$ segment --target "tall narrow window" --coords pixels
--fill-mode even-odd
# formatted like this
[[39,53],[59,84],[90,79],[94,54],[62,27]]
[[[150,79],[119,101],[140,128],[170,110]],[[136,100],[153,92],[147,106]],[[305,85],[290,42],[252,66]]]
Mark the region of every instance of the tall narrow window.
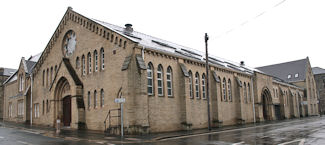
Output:
[[173,82],[172,77],[172,70],[170,66],[167,68],[167,74],[166,72],[167,77],[166,81],[167,79],[167,90],[168,96],[172,96],[173,92],[172,86],[173,88],[172,80]]
[[57,73],[57,65],[55,65],[55,73]]
[[76,59],[76,69],[79,69],[80,67],[80,60],[78,56]]
[[46,102],[46,112],[49,112],[49,108],[48,99]]
[[226,101],[227,100],[226,95],[226,80],[224,77],[222,84],[222,90],[223,100]]
[[227,85],[228,91],[228,97],[229,101],[232,101],[232,87],[230,79],[228,79],[228,87]]
[[101,89],[100,96],[100,101],[101,99],[100,104],[102,108],[104,105],[104,91],[105,90]]
[[45,70],[43,70],[42,85],[43,87],[45,84]]
[[243,89],[245,103],[249,102],[247,100],[247,89],[245,81],[244,83],[244,89],[243,87],[244,91]]
[[82,59],[82,75],[85,75],[86,73],[86,69],[85,60],[85,56],[83,54]]
[[105,67],[104,54],[104,50],[102,47],[100,51],[101,55],[100,53],[101,57],[101,68],[103,71]]
[[94,94],[94,108],[97,108],[97,91],[95,89]]
[[248,94],[248,97],[249,99],[248,98],[249,102],[252,102],[251,90],[250,85],[251,84],[247,83],[247,88],[248,92],[247,90]]
[[51,67],[50,72],[51,76],[50,74],[50,85],[53,80],[53,67]]
[[95,50],[94,53],[94,64],[95,62],[94,66],[95,68],[94,69],[96,73],[98,70],[98,57],[97,50]]
[[198,71],[195,75],[195,90],[196,98],[200,99],[198,98],[200,98],[199,87],[199,74]]
[[154,91],[153,84],[153,67],[152,63],[150,63],[148,64],[147,73],[147,81],[148,79],[147,89],[148,95],[153,95],[153,89]]
[[92,68],[91,61],[91,55],[92,54],[88,53],[88,74],[91,74],[92,71],[91,66]]
[[43,99],[42,106],[42,113],[44,116],[45,108],[45,104]]
[[205,74],[203,74],[202,77],[202,98],[205,99],[206,99],[206,95],[205,84]]
[[49,85],[49,69],[47,69],[46,76],[47,74],[46,79],[47,77],[46,84],[47,88]]
[[193,93],[193,82],[192,79],[193,79],[192,76],[193,78],[192,73],[193,72],[189,71],[189,90],[190,98],[194,98]]
[[91,95],[89,90],[88,92],[88,108],[92,107],[91,106]]
[[158,65],[157,74],[157,84],[158,92],[158,96],[163,96],[164,95],[163,92],[163,69],[162,65]]

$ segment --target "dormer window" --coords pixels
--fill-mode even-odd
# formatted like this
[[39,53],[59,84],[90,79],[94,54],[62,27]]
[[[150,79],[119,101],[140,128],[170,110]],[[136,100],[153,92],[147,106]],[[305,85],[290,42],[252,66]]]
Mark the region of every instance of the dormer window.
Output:
[[291,74],[289,74],[288,77],[289,80],[291,78]]
[[299,74],[297,72],[295,75],[295,78],[298,78],[299,76]]

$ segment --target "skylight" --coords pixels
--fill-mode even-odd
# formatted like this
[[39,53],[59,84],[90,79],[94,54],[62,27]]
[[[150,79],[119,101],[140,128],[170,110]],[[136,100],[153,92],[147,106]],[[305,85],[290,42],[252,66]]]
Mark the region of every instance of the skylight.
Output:
[[291,78],[291,74],[289,74],[288,77],[289,80]]
[[295,78],[298,78],[299,76],[297,72],[295,75]]

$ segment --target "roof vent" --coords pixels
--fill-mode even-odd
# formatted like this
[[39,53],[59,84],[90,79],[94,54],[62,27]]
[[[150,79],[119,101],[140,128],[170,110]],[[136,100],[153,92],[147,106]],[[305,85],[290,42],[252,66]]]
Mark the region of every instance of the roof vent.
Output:
[[128,33],[132,33],[133,31],[132,24],[128,24],[130,23],[126,24],[125,25],[125,32]]
[[242,66],[246,66],[245,65],[244,61],[240,61],[240,65]]

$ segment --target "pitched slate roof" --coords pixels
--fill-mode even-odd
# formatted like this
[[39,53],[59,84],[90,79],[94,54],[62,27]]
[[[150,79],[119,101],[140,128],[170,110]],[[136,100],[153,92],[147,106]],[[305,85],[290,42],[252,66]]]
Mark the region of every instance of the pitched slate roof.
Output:
[[0,72],[0,76],[10,76],[15,73],[16,69],[7,68],[3,68],[3,72]]
[[312,71],[314,75],[321,74],[325,74],[325,69],[318,67],[314,67],[313,66]]
[[[146,48],[154,49],[163,52],[170,53],[187,58],[194,59],[200,61],[205,62],[205,52],[203,52],[187,47],[161,39],[145,34],[135,31],[127,31],[126,28],[114,25],[109,23],[94,19],[90,19],[101,25],[137,43]],[[243,66],[238,63],[233,62],[219,57],[214,56],[210,54],[209,55],[209,62],[212,64],[224,67],[238,71],[240,71],[247,74],[251,74],[255,71],[260,71],[253,68],[251,68],[247,66]]]
[[[306,69],[308,61],[309,61],[308,58],[304,58],[306,59],[297,60],[283,63],[260,67],[256,68],[257,69],[267,74],[278,78],[285,81],[286,82],[291,82],[304,81],[306,77]],[[290,78],[289,76],[290,74]]]

